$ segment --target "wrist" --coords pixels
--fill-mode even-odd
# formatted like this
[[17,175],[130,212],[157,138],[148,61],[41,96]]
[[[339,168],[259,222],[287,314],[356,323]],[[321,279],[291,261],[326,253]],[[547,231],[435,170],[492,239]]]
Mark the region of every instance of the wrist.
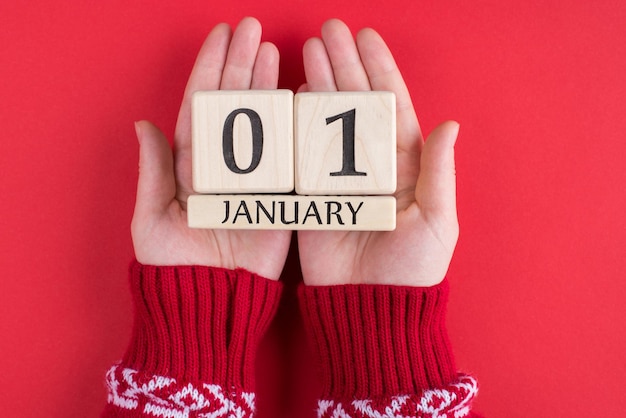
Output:
[[361,399],[368,397],[402,393],[418,393],[425,389],[442,387],[455,380],[457,376],[454,360],[445,325],[445,312],[448,294],[448,284],[446,280],[439,285],[427,288],[375,285],[347,285],[320,287],[302,286],[299,293],[303,317],[315,351],[322,380],[324,398]]
[[249,389],[253,386],[254,375],[252,366],[258,343],[275,312],[279,299],[282,285],[241,269],[234,270],[200,266],[148,266],[135,262],[131,267],[131,287],[135,308],[135,322],[131,343],[122,363],[131,368],[143,369],[158,375],[173,375],[184,380],[210,382],[239,386]]
[[[164,267],[146,266],[134,261],[130,270],[130,282],[135,308],[135,323],[129,347],[120,364],[112,367],[107,375],[109,407],[106,411],[114,416],[117,409],[146,411],[157,405],[174,414],[188,408],[199,413],[213,412],[218,405],[254,410],[254,362],[259,342],[277,308],[282,285],[241,269],[235,270],[197,266]],[[213,402],[194,402],[194,396],[200,396]],[[172,397],[181,396],[180,402],[172,403]],[[191,389],[196,395],[190,397]]]

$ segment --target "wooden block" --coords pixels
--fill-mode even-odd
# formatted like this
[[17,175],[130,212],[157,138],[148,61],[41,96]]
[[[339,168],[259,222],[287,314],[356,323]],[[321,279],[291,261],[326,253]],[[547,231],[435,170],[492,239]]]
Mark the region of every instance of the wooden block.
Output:
[[293,93],[289,90],[278,90],[260,91],[250,90],[248,91],[201,91],[194,93],[192,100],[192,162],[193,188],[198,193],[246,193],[291,192],[294,187],[293,130]]
[[396,201],[394,196],[311,196],[289,195],[191,195],[188,199],[188,225],[193,228],[222,229],[274,229],[297,230],[349,230],[382,231],[394,230],[396,226]]
[[396,187],[396,138],[395,95],[391,92],[330,92],[326,93],[300,93],[295,95],[295,114],[296,190],[298,194],[309,194],[313,195],[326,194],[347,195],[362,194],[394,194]]

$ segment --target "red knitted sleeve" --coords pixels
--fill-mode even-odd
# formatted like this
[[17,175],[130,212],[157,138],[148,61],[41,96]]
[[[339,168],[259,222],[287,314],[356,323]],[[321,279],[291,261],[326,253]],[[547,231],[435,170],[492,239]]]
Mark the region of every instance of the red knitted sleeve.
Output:
[[255,409],[254,380],[254,360],[258,344],[277,308],[282,285],[241,269],[233,270],[197,266],[175,267],[153,267],[135,263],[131,266],[130,281],[135,309],[135,323],[130,345],[121,362],[107,372],[108,403],[101,417],[160,417],[209,416],[217,418],[235,416],[244,418],[253,417]]
[[453,417],[472,417],[471,402],[477,392],[477,382],[470,376],[457,373],[445,326],[445,315],[448,293],[448,284],[445,280],[442,284],[428,288],[368,285],[350,285],[319,287],[300,286],[299,296],[305,324],[318,361],[323,390],[317,409],[318,418],[362,418],[385,417],[430,418],[446,416]]

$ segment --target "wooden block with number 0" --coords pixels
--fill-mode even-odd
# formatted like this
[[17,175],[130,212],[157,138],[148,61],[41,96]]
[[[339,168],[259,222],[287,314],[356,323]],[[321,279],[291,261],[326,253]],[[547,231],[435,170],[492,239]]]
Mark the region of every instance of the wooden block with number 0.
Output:
[[396,138],[395,95],[391,92],[344,92],[300,93],[295,96],[295,161],[296,173],[295,186],[298,194],[319,195],[367,195],[394,194],[396,187]]
[[192,170],[194,192],[201,193],[278,193],[291,192],[294,187],[293,134],[293,93],[289,90],[201,91],[194,93],[192,100]]

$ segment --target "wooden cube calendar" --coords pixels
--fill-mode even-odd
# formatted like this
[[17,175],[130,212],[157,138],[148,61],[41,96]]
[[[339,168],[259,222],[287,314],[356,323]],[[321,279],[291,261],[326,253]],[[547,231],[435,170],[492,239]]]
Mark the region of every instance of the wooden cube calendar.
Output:
[[[194,194],[187,201],[188,225],[193,228],[233,229],[347,230],[384,231],[396,229],[396,201],[393,195],[396,187],[395,95],[389,92],[357,92],[301,93],[295,96],[288,90],[266,91],[219,91],[195,92],[192,101],[192,169]],[[298,195],[286,194],[295,188]]]
[[393,194],[396,189],[396,140],[395,117],[395,95],[390,92],[370,92],[334,92],[297,94],[295,100],[295,129],[296,175],[295,186],[297,194],[325,195],[366,195]]
[[193,190],[198,193],[276,193],[291,192],[294,186],[293,137],[293,93],[289,90],[249,90],[247,91],[203,91],[194,93],[192,100],[192,162]]

